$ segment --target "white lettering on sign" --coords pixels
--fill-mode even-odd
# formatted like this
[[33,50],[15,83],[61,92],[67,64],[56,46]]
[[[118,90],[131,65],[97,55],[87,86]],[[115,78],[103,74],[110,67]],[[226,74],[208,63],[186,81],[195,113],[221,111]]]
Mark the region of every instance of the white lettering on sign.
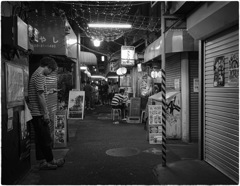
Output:
[[55,37],[53,37],[53,43],[58,43],[58,40],[55,41]]
[[39,40],[43,43],[46,42],[46,38],[44,36],[40,36]]

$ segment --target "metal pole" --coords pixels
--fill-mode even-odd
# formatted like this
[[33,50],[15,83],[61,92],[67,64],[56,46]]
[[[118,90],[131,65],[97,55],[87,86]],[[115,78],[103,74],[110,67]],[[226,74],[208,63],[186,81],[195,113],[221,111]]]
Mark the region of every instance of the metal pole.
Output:
[[77,37],[77,57],[76,72],[76,89],[79,90],[80,90],[81,75],[80,68],[80,34],[78,34]]
[[162,94],[162,166],[165,167],[166,167],[166,77],[165,66],[166,62],[165,55],[165,19],[163,13],[164,15],[165,9],[165,2],[161,3],[161,28],[162,46],[162,52],[161,56],[162,64],[162,84],[161,82],[162,88],[161,87]]

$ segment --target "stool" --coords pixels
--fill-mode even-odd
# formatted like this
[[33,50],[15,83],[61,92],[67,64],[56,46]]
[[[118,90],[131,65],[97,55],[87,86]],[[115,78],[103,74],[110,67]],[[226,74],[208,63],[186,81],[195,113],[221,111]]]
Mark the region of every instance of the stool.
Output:
[[142,109],[141,116],[141,120],[140,118],[141,122],[142,123],[143,123],[143,119],[145,115],[145,111],[143,110]]
[[119,120],[121,117],[121,109],[116,109],[112,108],[111,112],[112,120],[116,120],[115,119],[116,116]]

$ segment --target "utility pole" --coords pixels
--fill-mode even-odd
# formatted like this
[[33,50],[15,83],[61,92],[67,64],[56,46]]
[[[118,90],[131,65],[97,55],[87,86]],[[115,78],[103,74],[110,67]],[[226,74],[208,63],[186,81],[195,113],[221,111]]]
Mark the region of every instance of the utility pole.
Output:
[[162,64],[162,84],[161,82],[162,88],[161,87],[162,94],[162,166],[165,167],[166,167],[166,73],[165,68],[166,64],[165,51],[165,19],[164,15],[165,11],[165,2],[162,2],[161,5],[161,28],[162,46],[162,52],[161,56]]

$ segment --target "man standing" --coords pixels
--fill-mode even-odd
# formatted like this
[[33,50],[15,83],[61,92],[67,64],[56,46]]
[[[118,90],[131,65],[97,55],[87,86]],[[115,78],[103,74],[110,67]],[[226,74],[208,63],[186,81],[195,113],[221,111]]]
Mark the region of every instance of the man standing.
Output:
[[33,118],[32,122],[35,133],[35,138],[36,158],[39,163],[39,168],[42,170],[56,169],[58,167],[63,166],[65,159],[59,159],[55,160],[53,157],[52,148],[52,140],[49,125],[50,121],[49,114],[47,107],[47,99],[46,80],[46,76],[50,74],[57,69],[57,65],[54,59],[49,57],[45,57],[40,60],[40,65],[36,71],[32,75],[30,80],[28,93],[29,97],[30,108]]
[[91,109],[91,110],[95,109],[93,107],[92,100],[93,88],[90,84],[90,81],[87,81],[87,83],[84,88],[83,90],[85,91],[86,104],[86,108],[87,110]]

